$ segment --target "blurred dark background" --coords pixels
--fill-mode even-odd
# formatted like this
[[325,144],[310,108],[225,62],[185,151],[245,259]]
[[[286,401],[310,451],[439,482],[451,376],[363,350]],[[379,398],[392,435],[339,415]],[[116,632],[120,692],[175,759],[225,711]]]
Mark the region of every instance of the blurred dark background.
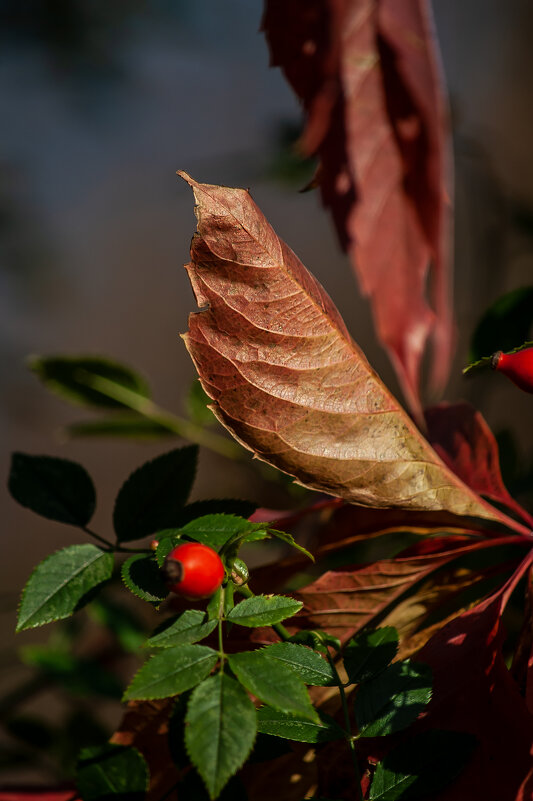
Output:
[[[57,430],[84,415],[46,392],[23,364],[27,354],[78,353],[104,354],[134,366],[150,380],[156,401],[179,414],[195,373],[178,334],[184,331],[194,303],[183,267],[195,225],[191,191],[175,178],[175,169],[185,169],[200,181],[248,186],[271,223],[332,295],[352,333],[389,386],[398,391],[388,360],[375,340],[370,316],[316,193],[298,194],[313,169],[290,155],[301,122],[298,105],[278,70],[269,69],[266,43],[258,31],[262,10],[260,1],[122,0],[0,0],[0,314],[2,475],[4,487],[11,450],[52,454],[81,461],[93,475],[100,497],[94,528],[108,534],[113,498],[126,475],[140,463],[171,446],[166,443],[63,439]],[[451,98],[456,169],[455,298],[458,332],[457,355],[446,398],[471,400],[505,441],[508,475],[526,474],[533,443],[531,398],[494,374],[464,383],[459,369],[466,363],[469,339],[482,312],[504,292],[533,282],[533,161],[530,157],[533,116],[531,98],[533,7],[528,0],[464,0],[460,3],[434,0],[435,21]],[[16,506],[2,489],[3,549],[0,591],[0,681],[8,693],[27,675],[17,660],[16,647],[46,641],[49,631],[13,635],[18,594],[32,567],[51,551],[82,539],[75,531],[46,521]],[[292,501],[284,486],[262,481],[255,470],[203,452],[194,497],[246,497],[265,506],[285,506]],[[28,769],[12,766],[0,779],[31,775]],[[48,775],[43,767],[30,776]]]

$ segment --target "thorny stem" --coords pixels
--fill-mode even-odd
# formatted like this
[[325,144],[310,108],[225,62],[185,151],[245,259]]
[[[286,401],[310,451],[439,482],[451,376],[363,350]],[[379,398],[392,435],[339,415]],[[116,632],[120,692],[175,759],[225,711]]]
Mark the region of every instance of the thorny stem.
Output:
[[351,735],[351,725],[346,696],[342,680],[336,668],[335,663],[328,649],[326,653],[327,658],[333,672],[336,684],[339,690],[344,718],[345,724],[345,729],[347,736],[346,740],[350,749],[355,776],[356,782],[356,794],[357,801],[362,801],[361,784],[361,779],[355,746],[354,739]]
[[219,454],[234,460],[248,460],[247,452],[233,441],[205,429],[184,418],[179,417],[168,412],[147,398],[102,376],[96,376],[80,371],[78,379],[82,383],[104,394],[175,434],[192,442],[207,448]]

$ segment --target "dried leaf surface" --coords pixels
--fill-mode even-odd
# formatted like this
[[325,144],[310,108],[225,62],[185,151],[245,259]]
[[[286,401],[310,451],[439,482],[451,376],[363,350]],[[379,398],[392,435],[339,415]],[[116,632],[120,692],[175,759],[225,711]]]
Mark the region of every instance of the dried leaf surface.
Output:
[[[378,335],[388,349],[411,408],[420,412],[419,387],[420,360],[429,333],[435,340],[434,376],[442,386],[448,375],[453,335],[449,296],[450,277],[443,245],[447,227],[446,154],[447,129],[429,6],[424,0],[361,0],[351,3],[340,0],[267,0],[263,23],[274,66],[280,66],[305,108],[307,125],[300,143],[305,154],[317,154],[321,160],[316,182],[320,185],[323,202],[331,210],[341,243],[350,255],[363,293],[371,297]],[[435,284],[432,302],[426,297],[426,284],[429,271]]]
[[460,481],[441,461],[378,377],[348,333],[342,319],[324,290],[273,230],[247,191],[198,183],[181,172],[195,193],[198,230],[191,244],[191,261],[187,269],[201,312],[191,315],[185,342],[197,368],[205,391],[213,400],[212,410],[221,422],[257,456],[298,479],[300,483],[360,505],[381,508],[446,511],[455,515],[497,519],[499,514]]

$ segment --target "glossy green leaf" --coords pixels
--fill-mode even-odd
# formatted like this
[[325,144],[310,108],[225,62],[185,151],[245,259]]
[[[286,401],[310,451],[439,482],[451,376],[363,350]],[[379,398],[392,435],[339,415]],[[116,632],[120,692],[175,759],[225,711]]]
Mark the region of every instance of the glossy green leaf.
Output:
[[226,514],[213,514],[197,518],[182,526],[180,530],[181,535],[207,545],[218,551],[234,537],[240,539],[247,539],[246,534],[254,535],[257,531],[261,533],[263,537],[267,536],[264,524],[255,524],[243,518]]
[[291,669],[277,659],[268,656],[268,648],[228,655],[228,661],[231,669],[238,679],[248,691],[268,705],[285,712],[289,712],[317,723],[319,719],[316,711],[312,705],[305,685]]
[[434,798],[440,791],[454,780],[466,765],[476,745],[476,738],[469,734],[450,731],[431,730],[415,735],[391,750],[377,766],[372,783],[369,796],[370,801],[394,801],[400,799]]
[[385,736],[401,730],[410,725],[426,707],[431,698],[432,676],[430,668],[422,663],[414,663],[408,660],[394,663],[375,677],[360,685],[355,700],[354,709],[357,726],[361,737]]
[[394,627],[383,627],[373,631],[363,632],[353,639],[349,641],[343,652],[344,664],[350,683],[359,683],[365,681],[384,670],[394,658],[398,649],[398,633]]
[[136,554],[125,561],[122,566],[121,571],[121,575],[124,583],[131,592],[138,597],[144,600],[157,605],[170,593],[162,577],[161,571],[153,557],[141,554]]
[[168,452],[144,464],[132,474],[122,486],[116,499],[113,516],[113,524],[119,541],[125,542],[141,538],[167,528],[175,528],[176,521],[189,495],[195,476],[198,450],[197,446],[189,446]]
[[115,397],[116,391],[124,388],[144,398],[149,398],[149,389],[146,381],[130,368],[106,358],[89,356],[65,357],[67,356],[49,357],[32,356],[28,360],[28,365],[49,390],[66,400],[79,405],[109,408],[123,408],[124,404]]
[[533,323],[533,286],[527,286],[510,291],[498,299],[485,313],[478,324],[472,337],[468,361],[472,362],[488,356],[499,350],[506,352],[511,350],[531,338]]
[[294,741],[310,743],[321,743],[345,738],[345,733],[332,718],[319,711],[319,721],[317,722],[274,709],[268,706],[263,706],[257,710],[258,720],[258,732]]
[[132,412],[106,418],[77,422],[67,426],[62,430],[70,437],[85,438],[102,437],[129,438],[147,440],[159,439],[163,437],[172,436],[172,432],[163,425]]
[[223,673],[218,673],[205,681],[193,691],[189,704],[186,719],[186,747],[191,759],[204,781],[211,798],[216,798],[228,780],[244,763],[253,746],[256,734],[256,710],[242,687],[233,679]]
[[302,607],[303,603],[282,595],[259,595],[252,598],[248,598],[238,603],[228,615],[227,620],[242,626],[255,627],[275,624],[296,614]]
[[194,687],[207,677],[218,661],[218,654],[213,649],[199,645],[183,645],[163,650],[153,656],[149,660],[137,673],[124,694],[124,700],[146,700],[170,697]]
[[60,522],[82,527],[88,523],[93,515],[96,503],[96,495],[93,483],[87,471],[80,465],[69,460],[45,456],[36,456],[19,453],[13,453],[8,484],[9,492],[17,502],[44,517]]
[[293,670],[305,684],[316,686],[326,686],[335,684],[335,677],[331,665],[327,661],[314,651],[305,646],[287,642],[282,642],[268,647],[265,651],[269,657],[275,658]]
[[113,555],[89,543],[70,546],[49,556],[34,569],[23,591],[18,613],[17,631],[35,627],[54,621],[68,617],[90,600],[92,591],[102,583],[110,578],[113,570]]
[[82,750],[79,757],[76,784],[83,801],[142,801],[148,788],[149,780],[149,773],[147,764],[138,750],[134,748],[110,744],[104,746],[87,748]]
[[207,637],[215,628],[217,624],[216,620],[206,620],[205,611],[189,609],[172,619],[165,621],[145,643],[145,647],[152,648],[165,648],[194,643]]

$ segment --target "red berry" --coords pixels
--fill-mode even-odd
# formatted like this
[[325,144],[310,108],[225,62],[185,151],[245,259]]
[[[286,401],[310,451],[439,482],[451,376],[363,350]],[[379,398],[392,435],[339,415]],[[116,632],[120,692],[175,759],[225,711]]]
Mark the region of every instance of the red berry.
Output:
[[167,555],[163,569],[170,591],[190,599],[198,599],[210,597],[221,585],[225,575],[224,565],[217,552],[208,546],[203,544],[194,542],[180,545],[176,547]]
[[523,390],[529,393],[533,393],[533,346],[513,353],[504,353],[500,350],[492,356],[491,364],[494,369],[504,374],[516,385]]

